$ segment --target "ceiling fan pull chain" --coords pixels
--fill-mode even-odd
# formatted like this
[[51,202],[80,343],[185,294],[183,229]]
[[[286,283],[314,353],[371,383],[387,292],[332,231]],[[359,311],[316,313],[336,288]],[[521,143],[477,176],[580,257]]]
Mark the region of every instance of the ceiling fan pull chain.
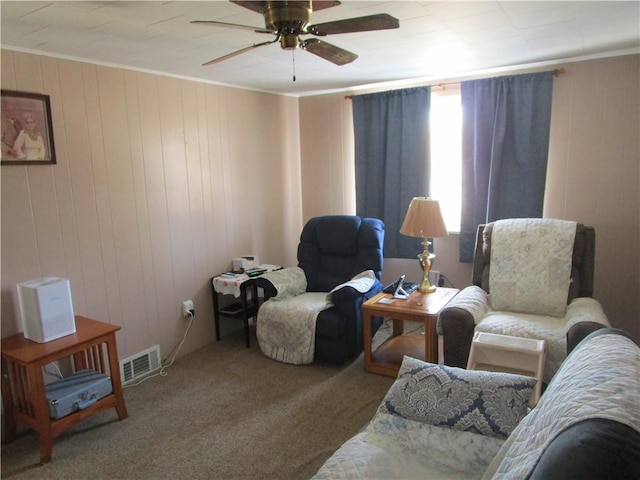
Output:
[[293,49],[292,52],[292,56],[293,74],[293,82],[297,81],[296,80],[295,65],[295,49]]

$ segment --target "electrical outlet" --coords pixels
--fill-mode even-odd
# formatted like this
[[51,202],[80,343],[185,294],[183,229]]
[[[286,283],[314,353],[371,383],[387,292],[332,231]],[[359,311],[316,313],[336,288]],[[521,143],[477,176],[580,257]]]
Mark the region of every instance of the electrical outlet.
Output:
[[188,317],[192,315],[194,315],[195,311],[194,310],[194,305],[192,300],[187,300],[182,302],[182,313],[184,317]]

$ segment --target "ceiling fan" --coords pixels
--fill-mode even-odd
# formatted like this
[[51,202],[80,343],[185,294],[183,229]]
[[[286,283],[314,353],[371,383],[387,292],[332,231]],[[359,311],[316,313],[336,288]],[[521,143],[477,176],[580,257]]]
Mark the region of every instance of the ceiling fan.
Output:
[[340,5],[341,1],[255,1],[229,0],[233,3],[263,15],[265,23],[264,28],[214,21],[193,21],[189,23],[251,30],[257,33],[276,35],[273,40],[254,44],[210,61],[206,62],[203,66],[211,65],[228,59],[258,47],[280,42],[282,48],[288,50],[302,49],[316,55],[337,65],[349,64],[358,58],[356,54],[315,38],[301,39],[300,35],[312,35],[318,37],[336,34],[391,29],[399,28],[399,20],[387,14],[377,14],[334,21],[310,26],[311,13],[320,10]]

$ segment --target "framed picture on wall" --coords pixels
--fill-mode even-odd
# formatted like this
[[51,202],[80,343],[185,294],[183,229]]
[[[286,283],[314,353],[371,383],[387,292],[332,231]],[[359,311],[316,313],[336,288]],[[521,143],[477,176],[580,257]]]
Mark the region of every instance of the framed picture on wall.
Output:
[[25,165],[56,164],[49,96],[39,94],[6,90],[1,89],[1,156],[0,165]]

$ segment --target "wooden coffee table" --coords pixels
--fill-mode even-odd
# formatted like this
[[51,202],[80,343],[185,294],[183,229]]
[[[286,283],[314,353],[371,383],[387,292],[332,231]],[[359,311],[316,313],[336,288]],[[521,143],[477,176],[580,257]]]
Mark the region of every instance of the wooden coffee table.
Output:
[[[364,354],[365,371],[395,377],[405,355],[436,364],[438,360],[438,342],[436,330],[436,324],[439,313],[443,308],[459,291],[458,289],[438,287],[434,293],[413,292],[408,299],[394,299],[391,294],[380,293],[363,304],[363,320]],[[392,336],[372,352],[371,323],[373,317],[384,317],[393,319],[393,329]],[[404,333],[404,321],[418,322],[424,324],[424,332]]]

